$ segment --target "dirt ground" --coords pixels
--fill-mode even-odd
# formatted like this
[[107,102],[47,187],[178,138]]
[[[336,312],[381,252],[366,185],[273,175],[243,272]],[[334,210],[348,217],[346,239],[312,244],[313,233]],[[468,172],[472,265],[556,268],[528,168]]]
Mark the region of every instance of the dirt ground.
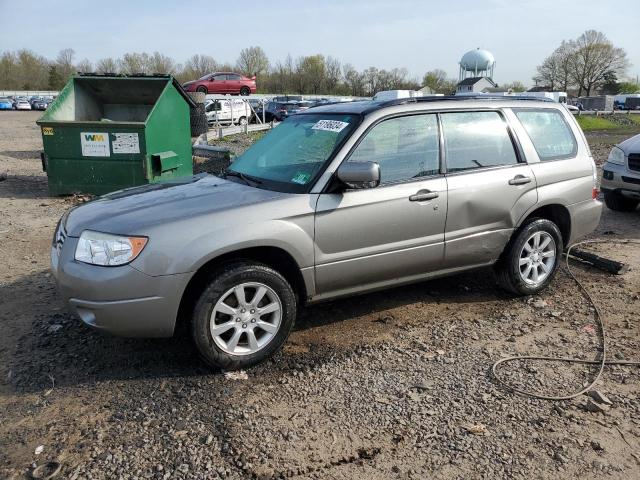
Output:
[[[53,460],[62,466],[57,478],[85,479],[254,478],[490,478],[640,478],[640,378],[638,369],[626,366],[607,367],[596,388],[613,402],[606,411],[593,412],[587,395],[571,401],[551,402],[517,396],[498,386],[489,371],[493,361],[513,353],[596,358],[599,344],[592,309],[563,268],[549,290],[534,298],[512,298],[497,289],[490,269],[307,308],[283,351],[270,361],[247,372],[247,378],[231,378],[201,365],[186,335],[160,341],[120,339],[96,333],[68,314],[60,303],[48,267],[50,242],[57,220],[78,199],[49,197],[39,158],[41,143],[36,112],[7,112],[0,116],[0,478],[29,479],[34,467]],[[615,359],[640,359],[640,245],[603,244],[592,248],[605,256],[630,263],[631,271],[618,277],[578,264],[573,269],[600,305],[607,323],[609,355]],[[504,367],[503,374],[516,384],[541,392],[570,393],[589,383],[594,366],[527,362]],[[640,212],[621,214],[606,209],[594,239],[640,239]],[[600,166],[612,145],[628,134],[592,133],[588,138]]]

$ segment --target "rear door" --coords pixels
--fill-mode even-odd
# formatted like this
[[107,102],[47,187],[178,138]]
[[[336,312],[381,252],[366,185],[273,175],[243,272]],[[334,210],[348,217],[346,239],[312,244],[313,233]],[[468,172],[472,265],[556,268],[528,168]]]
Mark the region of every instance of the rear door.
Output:
[[445,269],[492,263],[499,257],[510,237],[516,224],[523,214],[537,202],[536,180],[531,168],[525,161],[514,136],[500,111],[441,112],[440,117],[444,139],[444,156],[446,165],[448,190],[448,212],[445,231]]
[[440,172],[438,121],[436,114],[419,114],[391,118],[382,121],[371,128],[347,158],[345,162],[374,161],[381,166],[381,185],[375,188],[321,194],[318,200],[315,229],[316,253],[316,288],[319,295],[383,286],[398,280],[421,276],[430,271],[438,270],[442,265],[444,250],[444,232],[447,204],[446,180]]

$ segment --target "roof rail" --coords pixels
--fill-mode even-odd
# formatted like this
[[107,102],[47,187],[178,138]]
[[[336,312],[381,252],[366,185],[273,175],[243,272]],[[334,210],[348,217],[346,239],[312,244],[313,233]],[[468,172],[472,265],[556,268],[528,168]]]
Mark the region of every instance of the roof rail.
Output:
[[534,101],[555,102],[551,99],[543,97],[538,97],[511,95],[501,95],[479,94],[477,95],[459,95],[415,97],[389,100],[377,102],[380,107],[384,107],[396,105],[400,105],[410,103],[449,101],[478,100],[507,101],[517,100]]

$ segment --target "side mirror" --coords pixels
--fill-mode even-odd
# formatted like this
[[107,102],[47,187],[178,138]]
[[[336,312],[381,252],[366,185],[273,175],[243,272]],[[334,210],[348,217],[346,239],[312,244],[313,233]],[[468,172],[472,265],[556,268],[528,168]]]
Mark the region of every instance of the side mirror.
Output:
[[345,162],[337,169],[337,178],[349,188],[354,189],[376,188],[380,182],[380,167],[378,163],[369,161],[367,162]]

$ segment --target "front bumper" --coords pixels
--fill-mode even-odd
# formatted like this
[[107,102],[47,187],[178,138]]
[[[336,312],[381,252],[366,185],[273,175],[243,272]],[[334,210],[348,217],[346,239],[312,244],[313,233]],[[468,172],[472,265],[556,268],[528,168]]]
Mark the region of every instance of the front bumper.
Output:
[[601,182],[601,191],[605,193],[614,191],[630,198],[640,199],[640,172],[628,169],[626,165],[619,165],[606,162],[603,168],[603,174]]
[[51,252],[51,268],[61,295],[71,312],[75,313],[88,326],[120,336],[133,337],[168,337],[173,335],[181,298],[190,277],[189,273],[152,277],[141,272],[130,265],[114,267],[104,267],[85,264],[74,260],[74,254],[78,239],[69,236],[61,247],[53,246]]

